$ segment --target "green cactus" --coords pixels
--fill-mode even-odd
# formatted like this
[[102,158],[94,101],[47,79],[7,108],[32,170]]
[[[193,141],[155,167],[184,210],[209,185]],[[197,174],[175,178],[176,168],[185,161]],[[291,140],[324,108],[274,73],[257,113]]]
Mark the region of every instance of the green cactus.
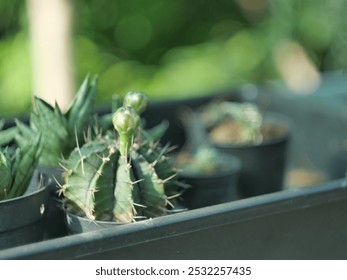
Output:
[[96,138],[80,147],[75,148],[66,161],[64,176],[65,183],[62,187],[62,192],[66,200],[65,204],[68,210],[78,215],[85,216],[92,220],[102,220],[115,221],[123,223],[129,223],[142,218],[149,218],[164,215],[173,207],[170,201],[179,196],[180,183],[176,180],[177,171],[171,166],[166,154],[168,149],[152,139],[151,134],[144,131],[140,125],[140,119],[139,114],[146,108],[148,101],[147,96],[142,93],[131,93],[131,99],[137,102],[128,102],[130,94],[126,96],[123,105],[113,115],[112,119],[116,133],[110,132]]
[[40,153],[41,152],[40,147],[41,135],[36,135],[32,143],[21,147],[14,150],[7,147],[0,150],[0,200],[10,199],[15,197],[22,196],[26,191],[32,178],[35,169],[37,165]]

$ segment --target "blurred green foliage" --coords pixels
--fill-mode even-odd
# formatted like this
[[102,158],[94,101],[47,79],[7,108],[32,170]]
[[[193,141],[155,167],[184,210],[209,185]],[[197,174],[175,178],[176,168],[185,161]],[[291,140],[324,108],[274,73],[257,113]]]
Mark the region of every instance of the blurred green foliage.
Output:
[[[78,80],[83,79],[83,73],[92,69],[100,75],[100,98],[108,101],[110,93],[117,92],[122,94],[129,90],[136,88],[147,92],[154,97],[163,98],[168,98],[173,95],[177,98],[193,91],[199,91],[207,86],[207,91],[220,86],[220,82],[226,79],[225,69],[219,69],[220,62],[224,60],[218,49],[222,47],[218,45],[247,24],[236,3],[232,1],[164,1],[160,0],[146,1],[135,0],[129,1],[114,1],[110,7],[109,1],[103,0],[99,1],[82,0],[75,1],[76,21],[76,51]],[[85,18],[90,20],[79,20]]]
[[[294,41],[301,45],[311,62],[321,71],[343,69],[347,68],[347,23],[344,16],[347,6],[347,0],[324,1],[320,0],[279,0],[275,1],[257,0],[217,0],[213,1],[203,0],[184,1],[154,0],[149,1],[133,0],[94,1],[90,0],[74,0],[73,3],[75,16],[74,23],[74,48],[76,75],[76,85],[82,81],[86,73],[99,74],[99,102],[107,101],[114,92],[122,94],[129,90],[136,89],[146,92],[155,99],[178,98],[189,95],[201,95],[219,91],[246,83],[258,83],[269,79],[280,78],[274,54],[282,41]],[[22,111],[30,107],[31,81],[30,56],[25,8],[22,1],[1,0],[0,8],[0,115]]]
[[26,110],[30,107],[31,86],[31,72],[29,40],[27,34],[25,6],[21,0],[7,0],[3,1],[0,1],[0,116],[4,116],[12,114],[20,113]]

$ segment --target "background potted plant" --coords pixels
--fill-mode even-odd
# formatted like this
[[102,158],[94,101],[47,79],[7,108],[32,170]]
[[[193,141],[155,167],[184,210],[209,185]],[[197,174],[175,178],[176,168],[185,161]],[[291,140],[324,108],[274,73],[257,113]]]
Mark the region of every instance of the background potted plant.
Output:
[[284,117],[279,114],[262,113],[255,103],[245,102],[219,101],[213,101],[197,109],[199,115],[201,120],[204,124],[211,141],[219,150],[230,154],[240,158],[242,164],[242,168],[239,181],[239,192],[241,196],[246,197],[254,196],[282,190],[286,168],[287,148],[289,137],[289,124]]
[[185,130],[186,138],[186,142],[175,158],[175,164],[180,171],[180,178],[190,186],[182,193],[183,202],[186,207],[192,209],[231,201],[239,198],[237,189],[239,175],[241,168],[241,163],[238,158],[229,154],[221,152],[213,146],[209,139],[204,127],[198,115],[190,108],[185,108],[181,113],[181,119]]

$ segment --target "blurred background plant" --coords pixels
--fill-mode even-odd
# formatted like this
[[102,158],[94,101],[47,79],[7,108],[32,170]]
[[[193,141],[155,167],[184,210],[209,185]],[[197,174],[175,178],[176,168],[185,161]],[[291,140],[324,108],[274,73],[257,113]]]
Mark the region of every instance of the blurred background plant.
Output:
[[[178,0],[174,1],[162,0],[143,1],[137,0],[120,0],[106,1],[76,0],[72,1],[60,0],[72,5],[73,23],[72,39],[74,76],[75,84],[80,84],[87,73],[99,74],[99,88],[98,99],[100,103],[107,101],[114,92],[121,94],[136,88],[146,92],[154,99],[169,99],[195,95],[202,95],[225,90],[247,83],[259,83],[273,79],[281,79],[292,90],[298,93],[308,93],[316,88],[320,81],[320,73],[332,70],[344,70],[347,66],[347,22],[343,19],[347,6],[347,0],[326,1],[322,0],[242,0],[190,1]],[[32,64],[26,1],[14,0],[1,0],[0,5],[0,117],[27,111],[30,107],[33,91]]]

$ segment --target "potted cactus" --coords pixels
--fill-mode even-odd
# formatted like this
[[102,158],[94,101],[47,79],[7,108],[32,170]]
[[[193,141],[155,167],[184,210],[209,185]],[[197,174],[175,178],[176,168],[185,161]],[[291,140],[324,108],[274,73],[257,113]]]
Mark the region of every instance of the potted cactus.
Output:
[[60,189],[65,199],[64,204],[67,214],[67,225],[72,233],[95,230],[102,228],[161,216],[176,210],[175,206],[180,193],[181,184],[176,180],[177,172],[171,165],[167,153],[170,147],[166,146],[162,147],[158,140],[150,133],[142,128],[140,116],[147,106],[148,98],[144,93],[130,92],[125,96],[123,106],[117,109],[113,115],[112,119],[115,131],[110,131],[90,139],[82,146],[77,146],[64,163],[64,184]]
[[[0,249],[16,246],[36,241],[42,240],[44,232],[43,220],[48,204],[48,192],[42,176],[39,180],[39,175],[37,172],[37,165],[41,151],[40,147],[41,135],[37,134],[33,139],[31,143],[15,148],[8,146],[0,148],[0,244]],[[4,130],[0,132],[0,139],[5,139],[13,132]],[[21,141],[19,137],[15,141]]]
[[198,113],[207,130],[212,143],[221,151],[225,152],[238,157],[242,163],[242,168],[239,183],[239,192],[241,196],[248,197],[278,191],[282,189],[284,178],[286,163],[286,154],[289,137],[289,123],[281,114],[262,113],[257,105],[253,103],[247,102],[214,101],[198,109]]
[[213,146],[196,112],[187,107],[180,114],[186,136],[186,140],[185,144],[176,157],[175,165],[181,170],[180,175],[181,180],[190,186],[182,195],[183,202],[186,207],[190,209],[198,208],[231,201],[238,199],[239,197],[237,189],[239,175],[241,168],[241,162],[237,157],[222,152]]

